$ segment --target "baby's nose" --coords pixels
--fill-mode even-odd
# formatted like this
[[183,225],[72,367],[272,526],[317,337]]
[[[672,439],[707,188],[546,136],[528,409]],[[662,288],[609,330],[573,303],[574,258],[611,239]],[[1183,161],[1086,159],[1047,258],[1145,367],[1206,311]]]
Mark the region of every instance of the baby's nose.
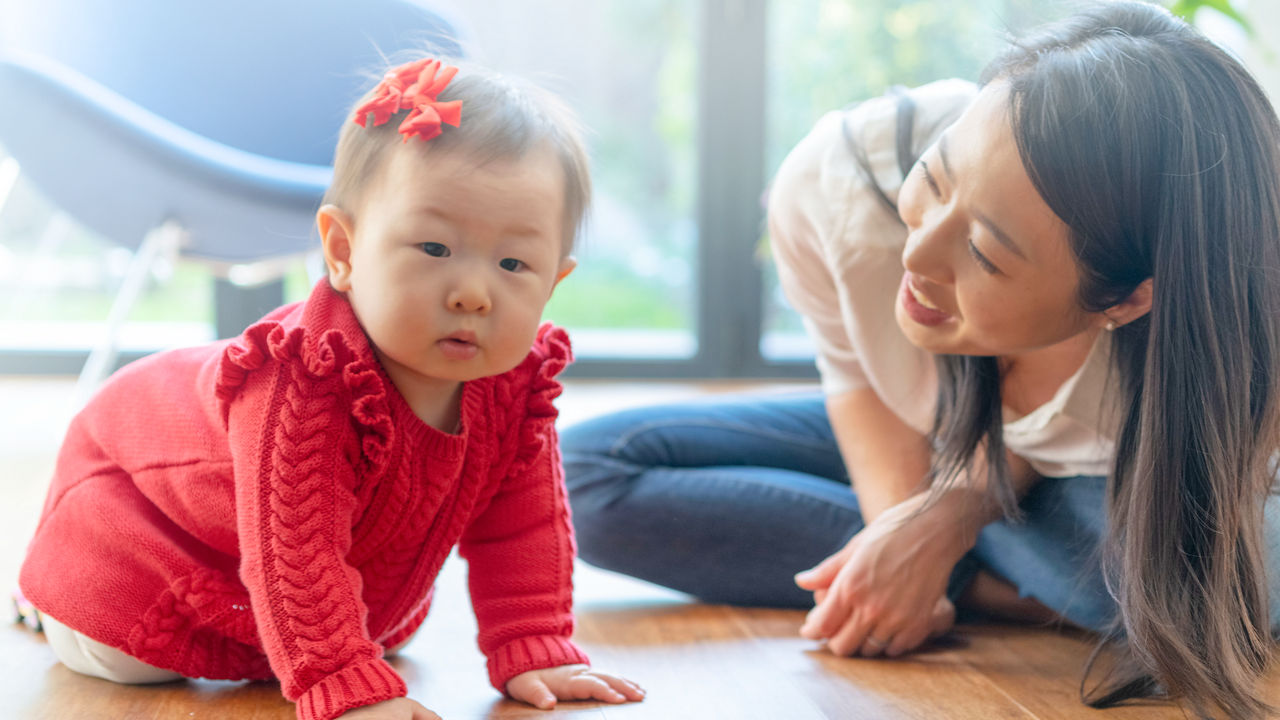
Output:
[[491,308],[491,302],[489,296],[483,284],[477,281],[466,281],[457,283],[448,295],[447,304],[450,309],[459,312],[472,312],[485,313]]

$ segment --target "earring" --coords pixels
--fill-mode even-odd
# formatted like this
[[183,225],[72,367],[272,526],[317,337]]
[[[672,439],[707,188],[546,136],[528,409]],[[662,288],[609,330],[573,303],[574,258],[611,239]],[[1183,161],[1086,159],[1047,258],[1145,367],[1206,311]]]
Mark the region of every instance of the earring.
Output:
[[1105,326],[1106,331],[1114,331],[1117,327],[1115,321],[1108,321]]

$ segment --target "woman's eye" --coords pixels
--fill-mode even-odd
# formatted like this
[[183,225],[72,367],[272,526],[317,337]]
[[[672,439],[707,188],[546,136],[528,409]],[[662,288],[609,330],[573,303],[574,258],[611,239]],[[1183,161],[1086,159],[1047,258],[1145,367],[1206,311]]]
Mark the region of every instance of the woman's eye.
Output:
[[450,253],[448,247],[442,244],[433,242],[420,243],[421,249],[427,254],[436,257],[447,257]]
[[525,263],[523,261],[513,258],[504,258],[499,263],[500,267],[505,270],[511,272],[516,272],[526,267]]
[[927,164],[922,160],[917,162],[917,167],[920,171],[935,197],[941,197],[941,191],[930,171]]
[[971,255],[977,264],[986,272],[990,274],[1000,274],[1001,271],[987,258],[978,250],[972,240],[968,240],[968,248]]

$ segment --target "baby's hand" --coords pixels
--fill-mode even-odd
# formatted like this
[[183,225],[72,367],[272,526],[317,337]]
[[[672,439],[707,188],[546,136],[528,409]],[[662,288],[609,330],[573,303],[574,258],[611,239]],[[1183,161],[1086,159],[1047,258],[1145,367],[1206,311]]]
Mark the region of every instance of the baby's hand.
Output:
[[643,700],[646,691],[631,681],[592,669],[584,664],[571,664],[526,672],[512,678],[506,685],[507,693],[513,698],[530,704],[544,710],[553,708],[558,700],[585,700],[592,699],[612,703]]
[[400,697],[351,710],[339,716],[337,720],[441,720],[440,716],[413,700],[404,697]]

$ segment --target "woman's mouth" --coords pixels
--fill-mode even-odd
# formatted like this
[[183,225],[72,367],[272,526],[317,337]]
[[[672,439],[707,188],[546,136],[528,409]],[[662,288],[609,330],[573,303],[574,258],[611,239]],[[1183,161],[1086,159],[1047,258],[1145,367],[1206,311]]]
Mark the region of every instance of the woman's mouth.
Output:
[[937,306],[932,304],[930,301],[918,292],[914,286],[908,283],[908,287],[912,294],[915,300],[926,308],[933,310],[941,310]]
[[903,308],[910,319],[918,324],[928,326],[935,326],[952,317],[929,300],[917,289],[911,281],[911,273],[904,273],[900,291],[900,297]]

